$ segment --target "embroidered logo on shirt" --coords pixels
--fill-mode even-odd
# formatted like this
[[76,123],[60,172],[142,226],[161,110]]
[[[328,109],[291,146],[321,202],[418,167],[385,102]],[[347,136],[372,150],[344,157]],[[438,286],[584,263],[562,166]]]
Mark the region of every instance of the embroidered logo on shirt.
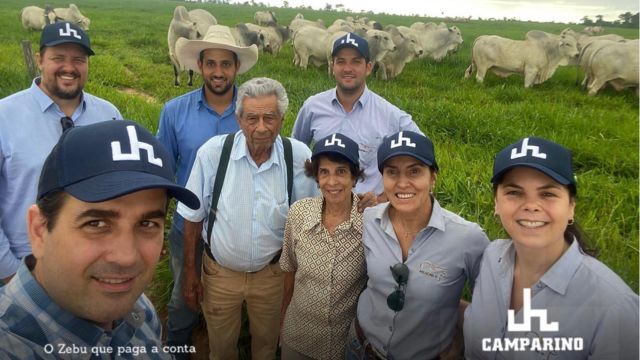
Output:
[[425,262],[421,263],[419,271],[424,274],[435,279],[439,282],[447,276],[447,269],[444,267],[426,260]]

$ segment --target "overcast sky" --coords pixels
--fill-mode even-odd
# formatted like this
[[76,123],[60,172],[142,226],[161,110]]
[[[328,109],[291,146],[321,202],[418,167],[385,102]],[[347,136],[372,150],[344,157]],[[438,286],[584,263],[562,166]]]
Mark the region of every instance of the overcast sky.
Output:
[[[322,8],[328,3],[332,5],[341,4],[346,8],[356,12],[361,10],[409,15],[416,14],[423,16],[440,17],[480,17],[484,19],[491,18],[501,19],[504,17],[522,20],[568,22],[578,23],[583,16],[588,16],[594,21],[596,15],[603,15],[605,20],[612,21],[618,19],[618,15],[628,11],[634,14],[640,10],[638,0],[288,0],[289,6],[310,5],[315,9]],[[282,6],[283,0],[255,0],[274,6]]]

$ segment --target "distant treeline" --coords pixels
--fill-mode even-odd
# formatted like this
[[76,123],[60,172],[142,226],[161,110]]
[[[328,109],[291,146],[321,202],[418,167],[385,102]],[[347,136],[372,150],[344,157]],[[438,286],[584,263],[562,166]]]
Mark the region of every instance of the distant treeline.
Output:
[[603,20],[603,15],[595,15],[596,20],[595,21],[588,17],[589,16],[584,16],[581,20],[583,25],[592,26],[605,26],[624,27],[629,28],[638,27],[639,23],[639,13],[633,14],[629,11],[619,15],[618,20],[610,21]]

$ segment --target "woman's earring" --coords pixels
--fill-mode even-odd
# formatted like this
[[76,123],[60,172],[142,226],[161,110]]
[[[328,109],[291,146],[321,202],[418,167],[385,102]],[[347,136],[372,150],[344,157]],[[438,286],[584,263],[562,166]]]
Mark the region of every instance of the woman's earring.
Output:
[[569,219],[568,221],[568,225],[573,225],[574,223],[574,219]]

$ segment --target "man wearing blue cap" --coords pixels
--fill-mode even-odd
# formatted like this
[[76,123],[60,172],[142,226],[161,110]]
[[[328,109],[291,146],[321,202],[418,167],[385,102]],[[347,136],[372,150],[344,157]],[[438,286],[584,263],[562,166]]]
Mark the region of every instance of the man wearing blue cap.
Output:
[[308,98],[300,109],[291,136],[309,145],[333,133],[342,133],[357,142],[359,147],[361,165],[364,170],[364,180],[357,183],[355,191],[359,193],[372,192],[376,195],[381,195],[378,201],[386,201],[382,192],[382,178],[376,166],[376,152],[384,137],[403,130],[421,132],[409,114],[399,109],[380,96],[369,90],[366,84],[366,77],[371,73],[373,65],[371,61],[367,41],[353,33],[348,33],[333,43],[331,70],[336,80],[336,88],[325,91]]
[[38,176],[45,158],[64,130],[75,125],[82,126],[100,121],[123,118],[120,113],[111,103],[82,91],[88,75],[89,56],[94,55],[88,35],[75,24],[64,22],[47,25],[41,33],[40,48],[37,60],[42,75],[33,80],[31,87],[0,100],[0,200],[0,281],[0,286],[11,279],[20,264],[20,259],[32,252],[27,235],[24,218],[27,208],[35,201]]
[[162,144],[148,131],[132,121],[110,121],[71,129],[62,135],[44,163],[38,186],[37,201],[27,211],[27,228],[34,254],[25,257],[12,281],[0,291],[0,358],[23,359],[69,358],[70,354],[94,354],[96,358],[128,358],[136,354],[152,359],[171,358],[171,351],[195,351],[195,349],[163,349],[160,339],[160,323],[152,304],[142,292],[152,279],[163,244],[164,225],[170,195],[186,206],[198,209],[199,201],[195,194],[174,183],[172,161]]

